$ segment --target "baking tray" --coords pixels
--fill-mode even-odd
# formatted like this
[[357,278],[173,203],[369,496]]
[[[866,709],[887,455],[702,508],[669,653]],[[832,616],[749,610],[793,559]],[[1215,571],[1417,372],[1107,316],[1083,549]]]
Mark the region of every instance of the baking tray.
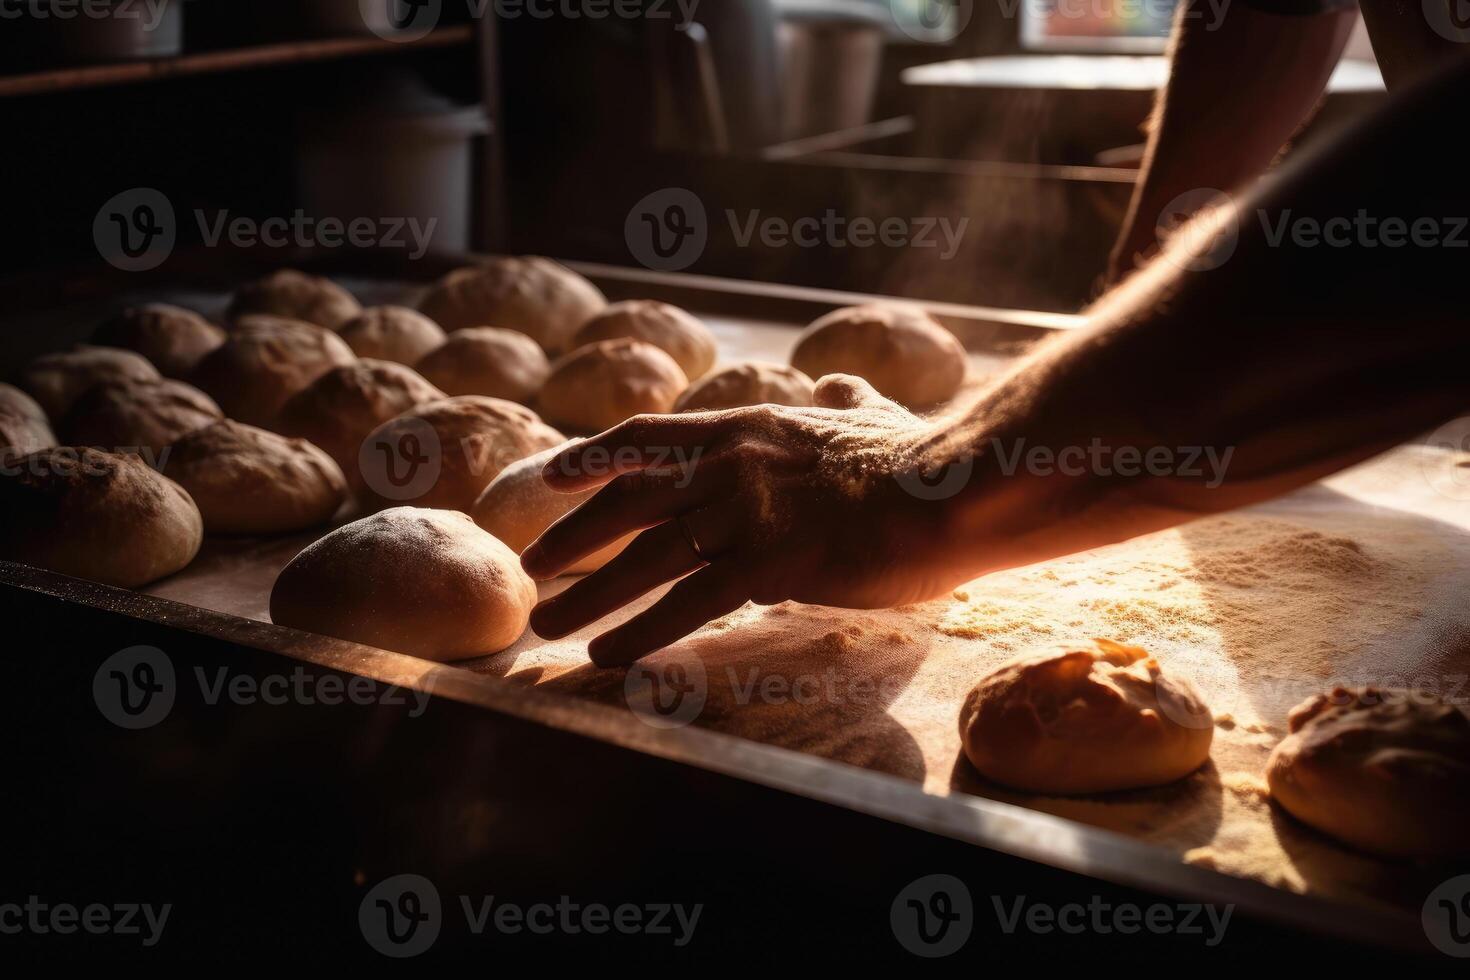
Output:
[[[815,930],[859,958],[905,955],[888,927],[889,902],[908,882],[931,873],[952,873],[969,884],[979,907],[992,895],[1026,895],[1057,903],[1093,895],[1145,904],[1156,897],[1235,908],[1228,949],[1267,949],[1285,941],[1341,954],[1432,953],[1416,914],[1339,903],[1184,864],[1175,855],[1124,836],[1003,802],[961,794],[933,795],[911,781],[694,727],[660,730],[624,712],[464,670],[17,565],[0,562],[0,600],[27,709],[10,716],[19,765],[11,839],[34,842],[11,857],[17,881],[61,879],[114,891],[146,881],[204,899],[224,880],[239,902],[208,901],[233,912],[230,938],[206,915],[192,936],[249,954],[277,916],[260,917],[256,901],[263,892],[302,916],[324,900],[340,914],[375,877],[413,867],[461,889],[536,894],[549,878],[597,893],[663,885],[715,896],[729,919],[699,946],[702,953],[754,939],[773,958]],[[165,723],[142,733],[121,732],[99,717],[91,686],[107,656],[140,643],[163,649],[176,672],[226,670],[233,677],[279,677],[297,669],[369,679],[378,691],[399,691],[399,702],[340,707],[179,702]],[[582,265],[612,297],[633,294],[673,299],[699,311],[746,309],[754,330],[788,328],[859,297]],[[983,358],[997,358],[1076,320],[1021,312],[948,307],[937,310]],[[1072,950],[1111,939],[991,930],[965,950],[990,962]],[[301,956],[363,949],[351,922],[330,921],[309,935],[274,934]],[[141,840],[180,856],[147,872],[108,856]],[[215,544],[216,567],[252,568],[249,544]],[[1214,952],[1185,936],[1148,937],[1182,957]],[[439,954],[474,951],[473,936],[438,944]],[[769,906],[804,901],[804,926]],[[276,563],[299,542],[260,544]],[[198,808],[194,820],[158,813],[183,803]],[[218,821],[221,836],[201,832],[201,822]],[[253,857],[244,868],[232,858],[235,850]],[[240,823],[241,808],[261,818]]]

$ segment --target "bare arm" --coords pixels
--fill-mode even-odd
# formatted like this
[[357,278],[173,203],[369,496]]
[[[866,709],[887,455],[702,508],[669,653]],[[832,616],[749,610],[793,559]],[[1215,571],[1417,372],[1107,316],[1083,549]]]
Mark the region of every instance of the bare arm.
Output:
[[1187,0],[1178,9],[1171,46],[1171,73],[1166,87],[1159,95],[1137,187],[1109,265],[1108,282],[1115,283],[1133,269],[1138,258],[1156,251],[1156,229],[1166,207],[1187,191],[1203,188],[1234,191],[1259,176],[1314,111],[1351,32],[1356,15],[1351,8],[1315,14],[1288,15],[1263,12],[1238,1],[1218,10],[1205,0]]

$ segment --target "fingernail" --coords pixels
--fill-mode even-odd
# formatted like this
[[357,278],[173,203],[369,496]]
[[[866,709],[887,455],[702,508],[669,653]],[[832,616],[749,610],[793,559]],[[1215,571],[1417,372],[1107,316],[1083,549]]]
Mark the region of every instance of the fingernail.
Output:
[[544,561],[544,550],[540,545],[538,541],[526,548],[521,555],[521,562],[523,570],[534,578],[537,577],[538,566]]

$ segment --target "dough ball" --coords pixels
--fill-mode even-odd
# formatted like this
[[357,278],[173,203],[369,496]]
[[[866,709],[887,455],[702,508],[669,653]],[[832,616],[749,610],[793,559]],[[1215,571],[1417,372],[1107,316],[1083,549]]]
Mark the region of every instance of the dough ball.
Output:
[[535,585],[522,570],[516,554],[460,512],[397,506],[339,528],[305,548],[282,570],[271,592],[270,611],[273,623],[434,660],[454,660],[496,653],[516,641],[524,631],[537,595]]
[[405,503],[428,508],[468,511],[485,487],[508,465],[542,449],[562,443],[566,437],[544,423],[534,411],[516,403],[483,396],[459,396],[421,405],[379,426],[365,439],[359,461],[364,483],[363,504],[379,509]]
[[[599,487],[578,493],[566,494],[552,491],[541,477],[541,470],[554,455],[581,440],[573,440],[510,464],[494,479],[475,502],[469,513],[476,523],[504,543],[518,555],[550,525],[593,496]],[[585,574],[600,568],[624,549],[636,535],[636,531],[586,557],[567,570],[566,574]]]
[[152,303],[125,309],[97,328],[92,339],[96,344],[135,351],[145,357],[165,376],[180,379],[188,378],[202,358],[226,341],[225,331],[193,311],[166,304]]
[[538,398],[538,405],[551,421],[578,431],[601,432],[635,415],[668,413],[687,385],[687,378],[674,360],[662,350],[644,342],[630,339],[616,339],[583,346],[561,358],[554,364]]
[[356,360],[351,350],[335,333],[314,324],[268,316],[253,316],[242,318],[226,343],[202,360],[192,379],[197,386],[213,397],[229,417],[254,426],[272,427],[286,401],[329,370]]
[[227,309],[226,318],[232,323],[251,315],[265,315],[308,322],[334,331],[362,313],[362,307],[350,293],[327,278],[310,275],[288,269],[279,271],[239,287]]
[[138,457],[67,447],[46,449],[11,461],[0,473],[0,558],[21,562],[79,578],[127,588],[139,587],[183,569],[195,557],[202,540],[201,516],[194,503],[180,486],[154,471]]
[[407,365],[414,365],[425,355],[445,342],[447,335],[436,323],[414,310],[396,306],[381,306],[367,309],[339,329],[338,334],[352,349],[358,357],[391,361]]
[[484,395],[523,403],[529,401],[540,389],[550,371],[549,361],[539,345],[524,333],[493,327],[460,329],[450,336],[445,344],[425,356],[417,365],[419,372],[450,395]]
[[713,367],[718,354],[715,337],[702,322],[682,309],[666,303],[647,300],[615,302],[587,321],[573,337],[572,349],[596,342],[626,337],[650,343],[669,354],[678,364],[689,380],[701,378]]
[[282,434],[304,438],[327,452],[340,467],[354,488],[361,488],[359,456],[364,439],[380,424],[405,412],[420,404],[443,399],[445,394],[411,368],[394,362],[363,359],[328,371],[290,399],[280,413],[277,428]]
[[170,378],[156,381],[125,381],[104,383],[93,387],[76,401],[62,424],[62,432],[69,445],[94,447],[109,451],[144,454],[155,464],[162,450],[183,436],[223,418],[222,410],[208,395],[191,385]]
[[607,305],[604,295],[586,279],[548,258],[532,257],[495,257],[481,264],[453,272],[432,287],[420,305],[420,310],[450,332],[468,327],[493,326],[519,331],[533,338],[549,355],[566,351],[574,333],[588,319]]
[[801,371],[788,366],[755,362],[746,362],[722,369],[692,384],[675,402],[674,411],[708,411],[764,404],[804,407],[813,405],[814,381]]
[[44,411],[36,401],[19,389],[4,383],[0,383],[0,457],[19,455],[24,455],[55,446],[57,441]]
[[1289,734],[1275,747],[1267,763],[1267,780],[1273,797],[1288,812],[1311,827],[1367,852],[1394,857],[1434,858],[1470,855],[1470,717],[1463,709],[1426,692],[1390,689],[1338,687],[1328,694],[1317,694],[1292,710],[1288,718]]
[[151,362],[136,352],[114,348],[85,345],[78,345],[70,350],[41,356],[32,361],[23,372],[21,385],[43,409],[49,420],[63,419],[75,400],[96,384],[108,381],[143,380],[159,380],[161,375]]
[[330,520],[345,500],[348,487],[340,468],[324,451],[302,439],[291,439],[226,418],[185,436],[170,448],[163,471],[187,490],[199,506],[206,530],[212,534],[268,535],[285,533],[321,525]]
[[952,334],[920,308],[902,304],[874,304],[836,310],[814,321],[799,337],[791,357],[791,365],[814,379],[830,374],[850,374],[864,378],[883,395],[909,408],[930,407],[953,396],[964,379],[967,361],[964,348]]
[[959,718],[964,753],[979,772],[994,781],[1026,791],[1050,794],[1083,794],[1156,786],[1183,778],[1208,761],[1214,718],[1191,683],[1169,675],[1142,649],[1101,640],[1026,655],[1006,663],[981,680],[967,696]]

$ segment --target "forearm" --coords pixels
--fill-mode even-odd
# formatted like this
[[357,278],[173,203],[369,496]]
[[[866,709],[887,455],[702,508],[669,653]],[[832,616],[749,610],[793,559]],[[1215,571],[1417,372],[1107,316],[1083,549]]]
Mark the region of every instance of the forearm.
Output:
[[1265,170],[1318,103],[1354,24],[1353,11],[1342,10],[1313,15],[1275,15],[1235,3],[1217,15],[1205,0],[1193,0],[1180,6],[1171,47],[1169,82],[1159,96],[1140,175],[1110,266],[1110,279],[1115,282],[1132,268],[1137,257],[1156,249],[1157,230],[1166,207],[1187,191],[1206,188],[1230,191],[1246,185]]

